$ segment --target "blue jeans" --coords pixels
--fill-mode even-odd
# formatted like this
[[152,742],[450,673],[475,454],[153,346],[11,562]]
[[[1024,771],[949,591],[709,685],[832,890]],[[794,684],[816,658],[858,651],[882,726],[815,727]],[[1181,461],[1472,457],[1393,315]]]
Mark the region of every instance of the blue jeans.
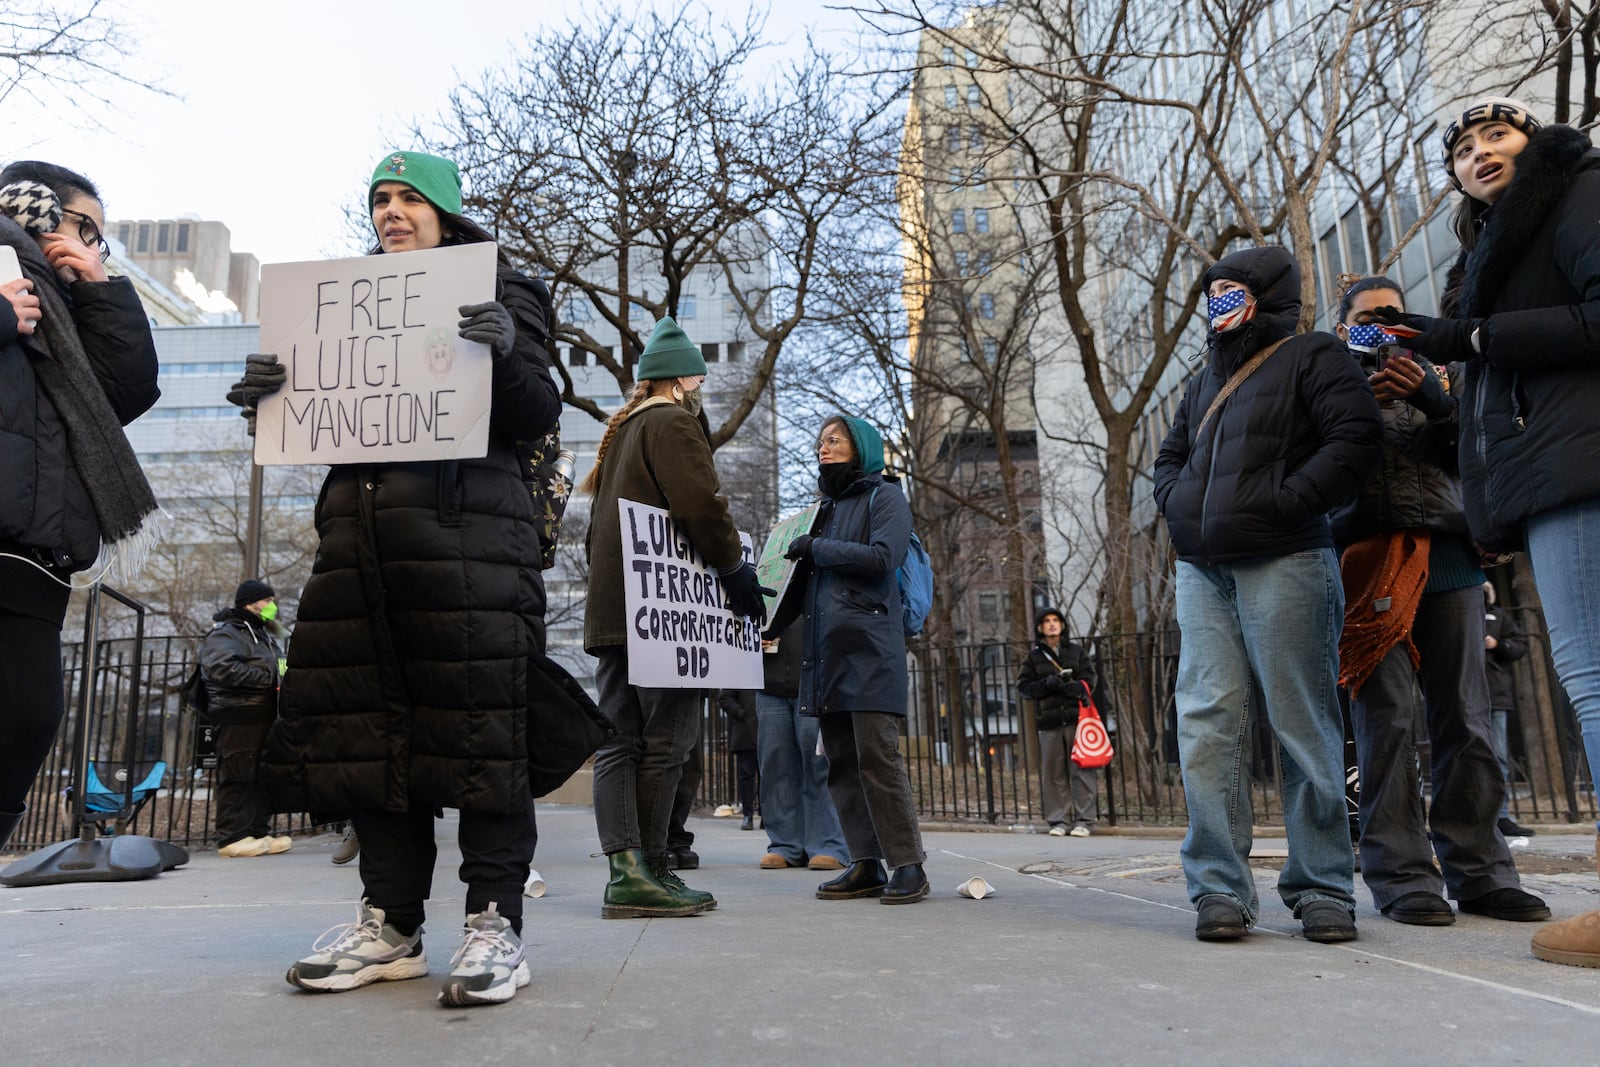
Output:
[[1490,736],[1505,786],[1505,793],[1498,815],[1498,820],[1510,820],[1509,800],[1513,786],[1509,753],[1509,709],[1491,709],[1491,732]]
[[819,856],[828,856],[848,864],[849,858],[838,815],[828,789],[828,759],[818,752],[819,724],[817,717],[798,714],[797,699],[758,693],[756,699],[758,731],[757,746],[763,827],[769,838],[769,850],[797,866]]
[[1176,696],[1179,747],[1190,827],[1180,851],[1192,902],[1213,894],[1232,898],[1251,924],[1259,918],[1259,903],[1249,861],[1253,820],[1247,764],[1252,703],[1259,696],[1279,744],[1283,785],[1282,802],[1290,855],[1277,881],[1280,898],[1298,915],[1302,905],[1317,899],[1335,900],[1354,910],[1353,861],[1344,788],[1344,729],[1337,694],[1338,640],[1343,621],[1344,595],[1337,560],[1331,548],[1205,567],[1178,561],[1175,605],[1182,638]]
[[1548,627],[1552,656],[1558,676],[1576,713],[1591,774],[1600,773],[1600,497],[1532,516],[1526,526],[1528,552]]

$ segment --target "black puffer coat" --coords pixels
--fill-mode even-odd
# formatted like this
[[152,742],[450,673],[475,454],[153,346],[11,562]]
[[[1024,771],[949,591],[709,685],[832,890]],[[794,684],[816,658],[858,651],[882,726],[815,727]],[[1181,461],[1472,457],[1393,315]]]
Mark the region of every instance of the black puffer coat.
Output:
[[200,666],[207,689],[207,720],[219,724],[270,723],[276,715],[282,649],[265,620],[241,608],[230,608],[219,612],[213,617],[216,624],[203,641],[200,650]]
[[[1342,343],[1327,333],[1292,336],[1299,313],[1299,272],[1287,250],[1270,246],[1232,253],[1207,271],[1206,284],[1219,277],[1240,281],[1257,297],[1257,318],[1228,334],[1211,333],[1209,362],[1192,376],[1155,466],[1155,500],[1166,520],[1179,558],[1200,566],[1258,557],[1276,557],[1333,545],[1327,511],[1351,498],[1381,458],[1381,426],[1376,402],[1363,374]],[[1238,390],[1213,417],[1199,441],[1194,434],[1206,410],[1233,372],[1261,349],[1283,338],[1288,339]]]
[[1091,661],[1080,645],[1064,639],[1058,648],[1053,649],[1043,640],[1038,640],[1030,651],[1019,673],[1018,688],[1022,695],[1036,701],[1036,727],[1041,730],[1076,726],[1083,701],[1090,698],[1098,677]]
[[[62,575],[88,567],[100,551],[98,525],[87,492],[73,464],[62,419],[39,383],[32,364],[36,357],[26,338],[18,334],[16,317],[9,301],[0,298],[0,488],[0,550],[48,563]],[[99,385],[123,426],[149,409],[159,397],[157,356],[147,318],[130,280],[120,277],[103,282],[76,281],[64,287],[76,330]]]
[[557,423],[561,404],[547,364],[543,285],[502,267],[497,294],[518,324],[514,352],[494,361],[489,451],[483,459],[333,467],[322,489],[315,516],[320,542],[312,574],[302,594],[277,721],[262,760],[275,811],[446,807],[505,813],[527,792],[528,658],[544,649],[544,594],[535,506],[522,476],[515,440],[541,437]]
[[1467,516],[1474,535],[1484,547],[1507,551],[1521,546],[1523,522],[1533,515],[1600,495],[1600,306],[1600,149],[1592,148],[1586,135],[1564,125],[1537,129],[1515,161],[1514,176],[1502,197],[1482,218],[1478,243],[1452,274],[1460,283],[1459,318],[1487,317],[1479,333],[1484,357],[1469,364],[1461,399],[1460,463]]
[[[1334,509],[1331,516],[1335,541],[1342,546],[1376,534],[1412,529],[1462,536],[1467,532],[1459,479],[1455,473],[1458,423],[1454,400],[1444,392],[1433,365],[1421,356],[1413,357],[1424,370],[1424,381],[1412,398],[1387,401],[1379,405],[1383,426],[1384,454],[1355,500]],[[1376,354],[1351,352],[1366,375],[1377,371]]]

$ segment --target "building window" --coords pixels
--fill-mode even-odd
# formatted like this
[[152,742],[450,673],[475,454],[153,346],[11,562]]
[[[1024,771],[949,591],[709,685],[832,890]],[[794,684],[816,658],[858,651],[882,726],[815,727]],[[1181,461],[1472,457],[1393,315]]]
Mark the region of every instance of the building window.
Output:
[[954,258],[957,274],[963,276],[967,274],[969,262],[969,253],[964,250],[957,250],[954,254]]
[[966,219],[964,209],[957,208],[952,211],[951,216],[951,232],[958,234],[966,233]]
[[978,65],[978,57],[974,51],[970,48],[965,50],[964,55],[965,63],[968,68],[976,68]]
[[572,347],[567,350],[568,358],[567,362],[569,366],[578,367],[587,366],[589,361],[589,354],[585,349],[577,347]]
[[989,233],[989,226],[988,211],[984,208],[978,208],[973,211],[975,229],[977,233]]
[[978,86],[972,85],[967,87],[966,96],[966,101],[968,109],[978,109],[981,105],[981,92]]
[[998,357],[998,341],[994,338],[986,337],[981,339],[981,345],[985,362],[990,365],[996,364]]
[[729,293],[722,294],[722,307],[723,315],[729,317],[734,317],[740,314],[740,310],[736,299],[733,294]]
[[1030,469],[1022,471],[1022,487],[1025,492],[1032,492],[1035,488],[1035,473]]
[[706,343],[701,345],[702,353],[705,360],[708,364],[718,362],[720,357],[719,345],[716,343]]
[[995,318],[995,300],[992,294],[985,293],[980,295],[979,300],[980,317],[984,319],[991,319]]
[[999,601],[998,594],[991,592],[978,594],[979,616],[981,622],[992,625],[999,623]]
[[952,126],[947,129],[946,140],[947,150],[954,152],[962,149],[962,132],[960,127]]
[[697,317],[697,310],[696,297],[693,295],[680,295],[678,306],[679,318],[693,318]]
[[148,252],[149,248],[150,227],[148,223],[141,223],[138,227],[136,251],[140,253]]
[[962,167],[957,166],[951,166],[949,174],[949,181],[952,186],[961,186],[963,179]]
[[171,224],[163,222],[158,224],[157,233],[157,253],[163,253],[169,252],[170,248],[171,228]]
[[983,149],[983,139],[982,128],[978,126],[972,126],[969,131],[969,148],[975,151]]
[[990,252],[986,251],[980,251],[977,256],[977,275],[984,276],[988,274],[992,268],[992,256]]
[[179,223],[177,230],[176,252],[180,254],[189,252],[190,224],[186,223]]
[[745,356],[746,342],[729,342],[727,345],[727,362],[732,363],[736,363],[743,362]]
[[971,188],[975,190],[981,191],[986,188],[986,175],[985,168],[980,166],[973,170],[971,176]]
[[126,248],[130,247],[130,242],[132,234],[131,224],[121,223],[118,229],[118,238],[121,244]]
[[958,107],[959,101],[958,89],[954,86],[946,86],[944,89],[944,98],[946,109],[954,109]]
[[953,66],[954,60],[954,50],[952,45],[947,44],[943,46],[941,55],[944,66]]

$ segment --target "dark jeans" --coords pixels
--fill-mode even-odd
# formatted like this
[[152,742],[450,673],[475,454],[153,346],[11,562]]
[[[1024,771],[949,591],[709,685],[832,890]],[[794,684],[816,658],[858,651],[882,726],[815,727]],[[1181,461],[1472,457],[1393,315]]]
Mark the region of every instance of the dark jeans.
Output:
[[852,861],[883,858],[892,868],[923,863],[925,857],[909,781],[898,747],[901,717],[881,712],[836,712],[820,716],[820,732],[829,764],[829,787],[843,830]]
[[674,793],[674,798],[667,836],[667,844],[670,849],[691,849],[695,838],[693,833],[687,829],[686,822],[704,776],[704,762],[700,736],[701,716],[697,713],[694,717],[697,725],[696,735],[682,768],[679,783]]
[[1047,821],[1051,826],[1071,824],[1089,827],[1095,824],[1097,813],[1097,784],[1095,770],[1081,767],[1070,759],[1070,752],[1075,739],[1076,725],[1038,730],[1042,765],[1041,783],[1042,803]]
[[600,710],[617,731],[597,752],[594,765],[593,790],[596,824],[605,854],[640,848],[651,856],[665,852],[673,802],[686,758],[698,733],[703,693],[697,689],[657,689],[629,685],[626,648],[608,645],[597,651],[596,680]]
[[216,825],[219,847],[226,846],[246,837],[263,837],[270,834],[270,806],[258,774],[260,754],[271,726],[270,721],[226,724],[217,726],[215,738],[219,767],[216,791]]
[[0,609],[0,812],[21,813],[37,773],[50,752],[64,714],[64,706],[59,619],[53,622]]
[[[407,935],[422,924],[437,855],[433,807],[401,812],[357,810],[350,815],[361,845],[359,859],[364,895],[371,905],[384,910],[387,920]],[[458,878],[466,885],[465,915],[482,913],[492,901],[517,932],[521,931],[523,892],[538,839],[532,798],[525,796],[523,810],[509,815],[460,811],[458,839],[462,857]]]
[[[1482,592],[1476,586],[1423,596],[1411,630],[1422,659],[1415,673],[1404,647],[1392,649],[1350,704],[1360,772],[1360,850],[1363,878],[1380,910],[1409,892],[1426,891],[1466,901],[1520,883],[1510,852],[1496,825],[1505,789],[1500,768],[1492,748],[1482,629]],[[1420,685],[1431,748],[1431,802],[1425,817],[1416,758],[1416,711],[1413,701],[1413,675]]]
[[755,750],[739,750],[732,753],[736,770],[736,786],[738,798],[743,815],[747,818],[753,817],[757,811],[757,796],[758,774],[757,755]]

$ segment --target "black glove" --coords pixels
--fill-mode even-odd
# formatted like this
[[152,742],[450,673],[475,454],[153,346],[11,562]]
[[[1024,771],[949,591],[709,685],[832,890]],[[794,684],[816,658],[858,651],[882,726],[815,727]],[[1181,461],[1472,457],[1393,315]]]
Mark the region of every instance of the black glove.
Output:
[[809,558],[811,554],[812,543],[814,539],[810,534],[797,536],[787,548],[784,559],[797,560]]
[[765,626],[767,614],[764,596],[776,596],[776,590],[760,586],[754,565],[742,561],[738,566],[720,575],[725,601],[735,615],[756,619],[758,626]]
[[1045,686],[1047,690],[1053,693],[1063,693],[1067,691],[1069,684],[1068,680],[1063,674],[1057,673],[1047,677],[1045,680]]
[[256,420],[259,401],[281,389],[286,379],[286,369],[279,363],[275,354],[257,354],[247,356],[244,376],[232,386],[226,396],[227,401],[242,408],[241,415],[247,419],[247,432],[253,437],[256,431]]
[[1407,347],[1423,354],[1436,363],[1455,361],[1470,361],[1481,355],[1472,345],[1471,336],[1482,324],[1483,319],[1445,319],[1407,313],[1391,306],[1383,306],[1372,310],[1372,317],[1405,342]]
[[516,335],[515,323],[509,311],[498,301],[460,306],[457,310],[463,317],[459,324],[459,336],[470,341],[482,343],[490,347],[494,355],[500,357],[508,356],[512,351]]

